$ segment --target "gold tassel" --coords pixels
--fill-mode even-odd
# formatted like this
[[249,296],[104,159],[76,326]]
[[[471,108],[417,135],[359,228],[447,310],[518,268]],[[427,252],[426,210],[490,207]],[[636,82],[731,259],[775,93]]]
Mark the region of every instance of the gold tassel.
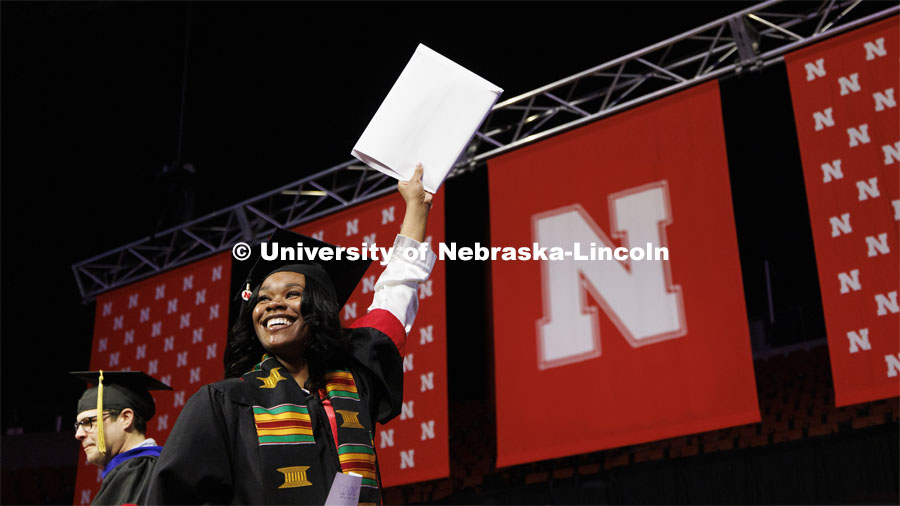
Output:
[[97,449],[102,455],[106,455],[106,448],[103,421],[103,372],[101,369],[100,371],[97,396]]

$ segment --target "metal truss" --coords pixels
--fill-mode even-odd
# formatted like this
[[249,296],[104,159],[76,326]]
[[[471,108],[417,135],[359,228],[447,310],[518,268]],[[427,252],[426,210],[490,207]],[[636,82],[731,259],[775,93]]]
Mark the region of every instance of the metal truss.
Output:
[[[827,0],[820,2],[770,0],[616,59],[497,104],[458,161],[450,177],[472,170],[492,157],[709,80],[740,72],[757,70],[780,61],[784,53],[881,18],[900,12],[900,6],[868,0]],[[269,235],[275,227],[289,228],[388,193],[395,187],[395,180],[352,160],[205,216],[71,265],[84,303],[101,293],[231,248],[237,241],[256,242]]]

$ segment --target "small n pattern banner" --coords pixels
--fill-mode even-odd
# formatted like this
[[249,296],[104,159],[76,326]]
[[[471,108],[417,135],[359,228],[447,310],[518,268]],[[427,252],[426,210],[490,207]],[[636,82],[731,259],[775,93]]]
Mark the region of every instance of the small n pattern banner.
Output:
[[897,101],[900,86],[898,20],[895,16],[785,56],[799,141],[826,324],[836,403],[841,406],[896,396],[900,393],[900,324],[898,232],[900,221],[900,124]]
[[[127,370],[143,371],[172,387],[174,391],[153,391],[157,414],[147,423],[147,436],[163,445],[185,402],[203,385],[221,380],[223,376],[223,353],[227,338],[231,255],[229,251],[103,294],[97,297],[90,369],[110,371]],[[79,463],[74,500],[74,504],[89,504],[99,490],[101,481],[100,468],[87,464],[83,457]]]
[[[437,262],[428,280],[419,286],[419,310],[413,327],[407,338],[403,363],[404,379],[404,395],[401,415],[384,426],[378,426],[374,441],[384,488],[449,476],[448,408],[447,404],[445,274],[443,262]],[[295,231],[339,246],[360,248],[363,243],[387,249],[391,247],[399,231],[405,211],[405,204],[398,192],[300,226]],[[373,262],[363,279],[341,311],[341,324],[346,327],[365,314],[372,301],[375,283],[384,268],[379,261]],[[444,221],[443,196],[438,194],[429,216],[426,240],[437,253],[439,243],[444,241]],[[334,373],[329,377],[329,396],[357,396],[354,385],[352,391],[339,389],[342,381],[353,383],[348,374]],[[352,457],[353,466],[361,469],[368,465],[365,451],[357,449],[341,456],[342,464]],[[367,479],[371,478],[365,472],[356,471]]]
[[489,161],[491,246],[505,248],[518,259],[492,262],[494,345],[499,467],[554,458],[759,421],[759,414],[727,165],[718,82],[711,82],[507,154]]

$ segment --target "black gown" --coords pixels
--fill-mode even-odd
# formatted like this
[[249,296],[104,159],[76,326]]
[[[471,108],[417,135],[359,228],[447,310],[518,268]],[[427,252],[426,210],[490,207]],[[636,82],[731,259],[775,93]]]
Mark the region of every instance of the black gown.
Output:
[[91,503],[93,505],[105,505],[116,506],[128,503],[135,504],[144,504],[147,487],[151,479],[152,471],[157,460],[157,456],[142,456],[129,459],[121,463],[108,473],[102,482],[100,490]]
[[[338,378],[327,384],[328,393],[306,392],[288,375],[280,376],[277,358],[268,358],[246,375],[203,386],[185,405],[168,439],[154,471],[146,504],[324,504],[336,473],[354,471],[364,475],[360,503],[380,503],[380,484],[374,450],[375,422],[385,423],[399,413],[402,400],[402,358],[395,341],[402,347],[405,333],[400,322],[386,311],[377,309],[357,321],[351,331],[352,358],[344,371],[336,372]],[[322,394],[340,415],[337,446],[323,403]],[[349,462],[357,458],[364,462]]]

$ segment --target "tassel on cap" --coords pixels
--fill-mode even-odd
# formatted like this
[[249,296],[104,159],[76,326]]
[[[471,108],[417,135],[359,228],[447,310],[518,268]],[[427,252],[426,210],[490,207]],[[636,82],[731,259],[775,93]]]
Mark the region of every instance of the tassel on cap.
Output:
[[100,370],[97,395],[97,449],[102,455],[106,454],[105,436],[103,428],[103,371]]

